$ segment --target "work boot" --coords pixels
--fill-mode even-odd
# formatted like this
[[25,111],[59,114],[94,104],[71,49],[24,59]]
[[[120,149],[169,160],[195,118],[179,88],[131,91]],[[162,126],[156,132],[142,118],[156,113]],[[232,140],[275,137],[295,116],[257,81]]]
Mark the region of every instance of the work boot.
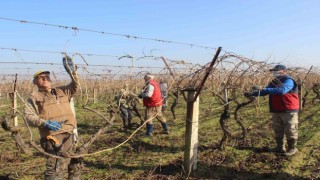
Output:
[[276,139],[275,137],[276,143],[277,144],[275,148],[273,148],[269,149],[269,152],[281,153],[285,153],[286,152],[285,147],[285,145],[283,141],[283,138],[281,138],[277,137]]
[[149,124],[145,125],[147,126],[147,131],[145,135],[146,136],[152,136],[153,128],[153,124]]
[[161,124],[163,128],[163,133],[166,134],[170,134],[168,128],[168,126],[166,122],[162,122]]
[[288,152],[285,153],[286,156],[291,156],[298,152],[298,149],[296,147],[297,143],[297,139],[289,139],[287,140],[288,144]]

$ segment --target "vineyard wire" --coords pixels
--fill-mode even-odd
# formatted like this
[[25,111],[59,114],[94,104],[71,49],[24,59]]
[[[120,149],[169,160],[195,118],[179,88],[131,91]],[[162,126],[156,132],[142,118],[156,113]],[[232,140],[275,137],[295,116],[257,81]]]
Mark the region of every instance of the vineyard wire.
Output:
[[199,48],[206,49],[206,50],[209,49],[215,50],[216,48],[211,47],[207,46],[197,45],[192,43],[188,43],[175,41],[169,40],[165,40],[154,38],[141,37],[139,36],[122,34],[118,33],[107,32],[103,31],[95,30],[80,28],[71,26],[59,25],[47,23],[39,22],[35,22],[24,20],[20,20],[2,17],[0,17],[0,20],[12,21],[13,22],[18,22],[26,24],[31,24],[53,27],[55,27],[67,30],[68,29],[70,29],[74,31],[75,32],[79,31],[83,31],[101,34],[104,35],[110,35],[123,37],[127,39],[137,39],[146,40],[164,43],[173,44],[182,45]]

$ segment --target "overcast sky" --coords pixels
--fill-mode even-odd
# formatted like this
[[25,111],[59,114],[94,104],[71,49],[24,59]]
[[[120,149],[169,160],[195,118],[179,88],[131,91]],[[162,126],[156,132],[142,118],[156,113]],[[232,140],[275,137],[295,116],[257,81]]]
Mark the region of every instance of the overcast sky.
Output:
[[[146,55],[163,56],[172,59],[181,59],[195,63],[204,64],[210,62],[216,50],[194,47],[187,45],[130,38],[126,38],[121,35],[132,35],[140,37],[187,43],[197,45],[216,48],[221,46],[224,51],[231,52],[247,57],[263,61],[267,59],[271,62],[281,62],[289,66],[319,66],[318,56],[320,47],[320,1],[314,0],[228,0],[224,1],[210,0],[189,1],[185,0],[169,0],[155,1],[145,0],[93,1],[75,0],[64,1],[60,0],[50,1],[21,0],[13,1],[2,1],[0,7],[0,18],[6,18],[74,27],[109,33],[120,34],[121,36],[83,31],[75,31],[68,29],[11,21],[0,19],[0,48],[12,48],[39,51],[72,52],[111,55],[109,56],[91,56],[85,57],[89,64],[118,65],[132,65],[132,61],[125,58],[117,60],[119,56],[128,55],[138,57]],[[60,63],[62,55],[53,53],[39,53],[0,49],[0,62],[41,62]],[[18,64],[0,64],[0,69],[2,73],[24,72],[33,73],[39,69],[53,69],[53,66]],[[164,66],[161,63],[148,59],[134,61],[135,66]]]

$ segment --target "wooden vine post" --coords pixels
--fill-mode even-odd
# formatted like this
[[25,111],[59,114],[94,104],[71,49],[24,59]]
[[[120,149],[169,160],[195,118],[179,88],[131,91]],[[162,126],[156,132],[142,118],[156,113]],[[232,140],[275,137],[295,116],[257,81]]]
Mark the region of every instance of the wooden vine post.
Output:
[[216,61],[221,51],[221,47],[219,47],[211,63],[208,68],[204,77],[199,87],[198,88],[190,87],[183,89],[182,91],[188,93],[187,98],[183,92],[184,97],[187,102],[187,107],[186,128],[185,141],[184,162],[184,168],[186,172],[187,176],[188,175],[193,171],[197,169],[198,153],[198,130],[199,108],[199,98],[198,98],[204,84],[208,77],[211,72],[212,68]]
[[17,74],[15,74],[15,79],[14,84],[13,91],[14,92],[10,93],[10,97],[12,102],[12,106],[13,122],[13,126],[16,127],[18,126],[18,118],[16,114],[17,102],[17,92],[16,88],[17,82]]
[[[12,107],[12,115],[7,115],[2,118],[0,118],[0,123],[4,130],[9,131],[12,133],[12,137],[13,137],[19,150],[26,154],[30,154],[31,152],[27,145],[25,143],[21,136],[20,129],[18,126],[18,118],[16,114],[17,112],[17,74],[15,74],[15,79],[14,83],[13,92],[9,93],[10,99],[11,97]],[[9,121],[11,121],[11,118],[13,118],[13,127]]]
[[224,82],[224,97],[225,103],[228,103],[228,88],[226,84]]

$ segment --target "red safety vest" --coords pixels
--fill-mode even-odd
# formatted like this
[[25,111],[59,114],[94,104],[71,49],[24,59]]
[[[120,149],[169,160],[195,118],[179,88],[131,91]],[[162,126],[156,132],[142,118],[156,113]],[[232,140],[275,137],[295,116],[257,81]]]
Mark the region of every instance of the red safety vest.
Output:
[[152,97],[149,97],[143,98],[143,102],[144,106],[149,107],[153,107],[162,106],[162,98],[159,84],[153,80],[150,80],[149,85],[153,85],[154,87],[154,91]]
[[[294,81],[294,85],[295,85],[293,89],[287,93],[282,95],[275,94],[269,95],[269,100],[270,112],[296,112],[299,110],[300,106],[298,92],[298,90],[296,82],[289,76],[286,76],[280,79],[280,80],[283,84],[283,82],[288,79],[292,79]],[[277,83],[273,82],[275,88],[278,84],[280,83]]]

